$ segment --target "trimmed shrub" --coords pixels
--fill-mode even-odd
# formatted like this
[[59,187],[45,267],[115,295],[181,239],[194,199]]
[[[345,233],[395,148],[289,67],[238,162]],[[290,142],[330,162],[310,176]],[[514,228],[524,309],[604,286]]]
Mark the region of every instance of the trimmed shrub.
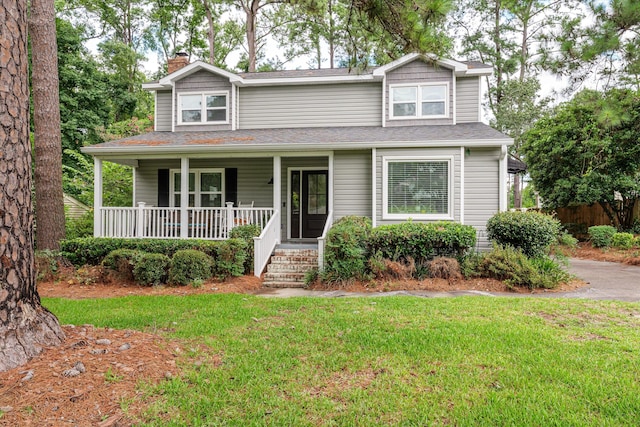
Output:
[[62,255],[66,258],[73,264],[77,266],[87,265],[99,265],[107,254],[114,250],[121,249],[126,249],[137,250],[148,253],[160,253],[165,255],[171,257],[179,250],[189,249],[198,250],[211,256],[215,256],[218,246],[225,243],[222,241],[217,241],[190,239],[131,239],[109,238],[91,238],[68,239],[61,242],[61,247]]
[[371,220],[365,217],[351,216],[345,216],[334,223],[328,232],[325,247],[325,266],[322,275],[322,279],[328,282],[342,282],[354,279],[365,279],[368,273],[368,256],[369,252],[367,241],[371,232]]
[[248,224],[239,226],[233,228],[230,233],[230,238],[244,240],[247,244],[246,255],[244,263],[244,273],[249,274],[253,272],[254,254],[254,237],[258,237],[260,235],[261,231],[260,227],[255,224]]
[[141,253],[136,259],[133,269],[133,277],[137,284],[155,286],[166,282],[169,268],[171,263],[171,259],[165,255],[153,253]]
[[491,217],[487,223],[487,237],[497,244],[503,246],[510,246],[514,248],[521,249],[524,254],[529,257],[538,257],[548,254],[551,244],[557,241],[560,229],[560,225],[559,221],[549,215],[534,211],[522,212],[502,212]]
[[611,241],[611,245],[616,248],[621,249],[631,249],[634,245],[634,236],[630,233],[620,232],[614,234]]
[[191,283],[195,280],[208,280],[212,275],[213,258],[201,251],[190,249],[177,251],[173,256],[169,273],[169,281],[174,284],[185,285]]
[[238,239],[231,239],[221,242],[217,245],[214,257],[213,273],[220,278],[226,278],[232,276],[242,276],[245,271],[245,263],[247,251],[247,244],[244,240]]
[[600,248],[605,247],[609,247],[611,244],[613,236],[615,235],[617,231],[615,227],[607,225],[603,225],[599,226],[595,226],[589,227],[588,232],[592,245]]
[[103,259],[102,264],[103,266],[119,273],[125,279],[133,280],[134,276],[133,271],[138,259],[143,253],[137,250],[125,249],[119,249],[112,251]]
[[474,227],[451,222],[420,223],[407,222],[399,224],[381,226],[372,230],[369,242],[371,251],[380,253],[382,257],[396,261],[404,259],[414,258],[416,265],[422,265],[436,257],[441,256],[461,259],[468,250],[474,247],[476,240],[476,231]]
[[557,243],[562,246],[564,246],[572,249],[577,247],[578,243],[578,238],[577,240],[574,236],[567,232],[562,232],[558,237]]

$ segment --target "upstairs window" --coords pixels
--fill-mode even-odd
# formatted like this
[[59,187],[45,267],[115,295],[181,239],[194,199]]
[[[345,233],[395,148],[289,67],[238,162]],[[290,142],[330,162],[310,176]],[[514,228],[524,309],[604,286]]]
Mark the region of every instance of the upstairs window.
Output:
[[407,85],[393,86],[390,87],[390,119],[396,119],[427,118],[448,118],[448,84],[444,83],[438,83],[436,84]]
[[228,123],[228,93],[203,93],[201,94],[183,94],[179,95],[178,106],[179,104],[178,118],[180,124],[205,124]]

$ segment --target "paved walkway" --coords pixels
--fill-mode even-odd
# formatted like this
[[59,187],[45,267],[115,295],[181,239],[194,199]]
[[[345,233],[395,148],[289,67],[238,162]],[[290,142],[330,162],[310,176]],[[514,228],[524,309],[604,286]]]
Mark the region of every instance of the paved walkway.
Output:
[[570,272],[588,283],[585,287],[572,292],[559,293],[522,294],[473,291],[437,292],[421,291],[398,291],[382,293],[356,293],[337,290],[333,291],[314,291],[297,288],[271,289],[261,289],[258,295],[266,297],[296,297],[300,296],[315,297],[357,297],[361,296],[374,297],[401,295],[408,295],[424,297],[450,297],[468,295],[523,297],[563,298],[581,298],[599,300],[604,299],[626,301],[640,301],[640,266],[632,266],[616,263],[576,259],[571,259],[569,268]]

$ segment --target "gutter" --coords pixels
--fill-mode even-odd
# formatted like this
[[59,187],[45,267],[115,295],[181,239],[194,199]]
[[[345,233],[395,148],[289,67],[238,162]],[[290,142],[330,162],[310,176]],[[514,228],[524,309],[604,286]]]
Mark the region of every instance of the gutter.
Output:
[[302,144],[298,143],[286,144],[279,143],[257,144],[198,145],[179,145],[142,147],[138,145],[130,146],[106,147],[87,146],[81,148],[81,152],[92,155],[128,155],[135,154],[142,155],[179,154],[200,153],[204,154],[238,152],[282,152],[289,153],[295,150],[316,151],[365,149],[378,148],[410,148],[417,147],[424,148],[447,147],[502,147],[506,150],[506,146],[514,144],[512,139],[486,139],[484,140],[450,140],[428,141],[405,141],[353,142],[345,141],[337,143],[312,143]]

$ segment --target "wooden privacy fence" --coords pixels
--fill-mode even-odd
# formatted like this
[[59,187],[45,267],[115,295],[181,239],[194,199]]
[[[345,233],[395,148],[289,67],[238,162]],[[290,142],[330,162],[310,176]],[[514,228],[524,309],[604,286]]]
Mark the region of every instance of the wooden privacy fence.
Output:
[[[569,232],[578,237],[587,235],[588,228],[597,225],[614,225],[598,203],[590,205],[582,205],[569,207],[559,208],[555,210],[557,217]],[[640,199],[636,204],[634,210],[633,218],[640,218]]]

